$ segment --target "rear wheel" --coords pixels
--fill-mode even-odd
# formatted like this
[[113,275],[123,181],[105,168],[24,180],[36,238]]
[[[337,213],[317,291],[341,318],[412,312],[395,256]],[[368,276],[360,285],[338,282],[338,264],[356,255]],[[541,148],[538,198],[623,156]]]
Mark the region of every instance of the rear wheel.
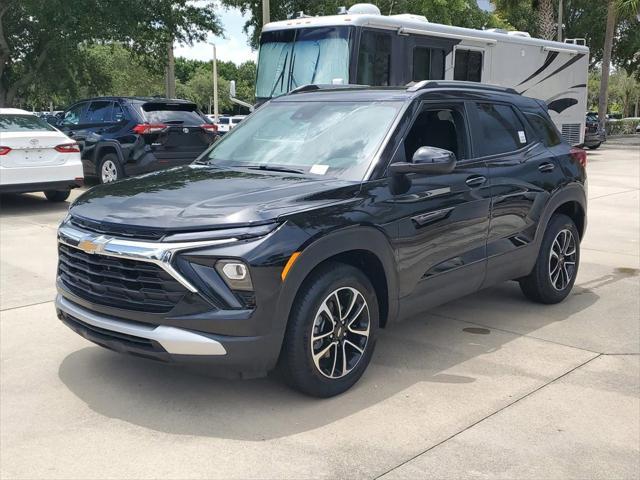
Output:
[[122,167],[116,154],[112,153],[108,153],[103,156],[99,163],[97,171],[99,181],[104,184],[114,182],[123,178],[124,174]]
[[52,202],[62,202],[66,200],[67,200],[70,195],[70,190],[59,190],[57,191],[45,191],[44,194],[47,199],[48,200]]
[[280,363],[285,379],[292,387],[312,396],[329,397],[344,392],[357,382],[367,368],[373,352],[379,319],[377,298],[370,281],[360,270],[348,265],[331,262],[313,274],[302,286],[292,309],[285,337]]
[[529,275],[519,281],[521,289],[527,298],[540,303],[549,304],[559,303],[569,294],[575,282],[578,270],[580,255],[579,235],[576,227],[571,218],[562,214],[555,214],[550,220],[546,230],[534,269]]

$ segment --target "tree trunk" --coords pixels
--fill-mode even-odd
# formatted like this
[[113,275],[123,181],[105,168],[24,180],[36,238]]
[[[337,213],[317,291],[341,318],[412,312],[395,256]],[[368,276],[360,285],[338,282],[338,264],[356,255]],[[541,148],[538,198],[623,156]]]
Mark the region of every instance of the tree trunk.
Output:
[[540,0],[537,14],[538,16],[538,33],[541,38],[549,40],[554,40],[557,34],[556,30],[557,26],[554,17],[554,9],[552,0]]
[[176,98],[175,71],[175,63],[173,47],[173,39],[168,43],[167,56],[166,79],[166,98]]
[[616,20],[617,7],[616,0],[608,0],[608,4],[606,26],[603,54],[598,111],[599,122],[601,127],[605,127],[608,102],[608,89],[610,69],[611,57]]

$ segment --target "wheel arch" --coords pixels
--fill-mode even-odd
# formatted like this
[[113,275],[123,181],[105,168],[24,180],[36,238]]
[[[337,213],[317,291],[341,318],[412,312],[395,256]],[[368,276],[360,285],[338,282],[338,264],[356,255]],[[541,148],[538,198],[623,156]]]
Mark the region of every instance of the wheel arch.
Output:
[[580,184],[567,187],[551,197],[543,213],[536,232],[536,244],[540,245],[548,224],[552,216],[557,213],[561,213],[570,217],[574,222],[578,230],[581,241],[584,236],[587,224],[586,209],[587,202],[585,190]]
[[376,292],[380,309],[380,326],[383,327],[396,318],[398,305],[395,257],[387,237],[379,230],[373,227],[353,227],[324,236],[302,249],[299,256],[289,271],[284,282],[278,309],[279,318],[288,319],[284,326],[286,328],[290,312],[296,297],[305,280],[315,271],[327,262],[335,261],[351,265],[361,270],[370,280]]
[[121,165],[124,169],[124,157],[119,143],[114,141],[104,141],[98,143],[95,148],[94,162],[96,170],[96,174],[100,175],[99,174],[98,170],[100,162],[105,155],[109,153],[115,153]]

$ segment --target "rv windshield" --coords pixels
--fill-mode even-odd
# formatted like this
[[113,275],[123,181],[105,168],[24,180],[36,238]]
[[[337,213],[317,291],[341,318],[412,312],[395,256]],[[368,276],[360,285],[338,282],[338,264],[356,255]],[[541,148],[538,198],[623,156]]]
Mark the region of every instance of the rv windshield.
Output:
[[318,27],[264,32],[261,37],[256,88],[256,98],[266,99],[286,93],[293,89],[306,84],[330,84],[337,81],[345,84],[349,83],[349,46],[352,27]]

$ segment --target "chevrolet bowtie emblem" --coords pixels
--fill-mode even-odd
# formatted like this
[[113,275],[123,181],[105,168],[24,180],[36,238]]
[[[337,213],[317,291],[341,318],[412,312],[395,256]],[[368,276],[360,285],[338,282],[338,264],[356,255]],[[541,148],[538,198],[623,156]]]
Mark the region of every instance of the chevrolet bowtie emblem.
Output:
[[93,240],[83,240],[79,242],[78,247],[80,249],[86,253],[91,254],[102,252],[107,241],[107,240],[100,237]]

